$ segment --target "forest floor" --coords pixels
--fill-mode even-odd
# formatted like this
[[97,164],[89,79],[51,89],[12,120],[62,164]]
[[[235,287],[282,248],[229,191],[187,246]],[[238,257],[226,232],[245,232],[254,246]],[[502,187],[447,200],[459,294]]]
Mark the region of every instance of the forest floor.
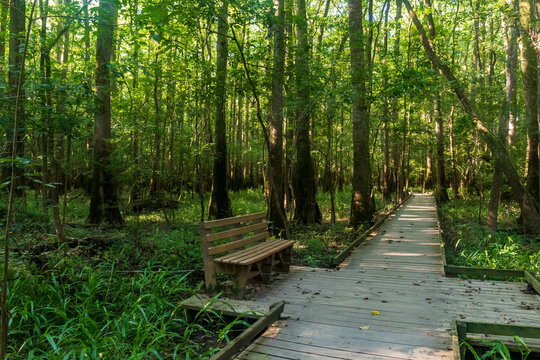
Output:
[[[210,323],[208,317],[202,316],[198,323],[189,323],[177,304],[203,287],[202,259],[199,245],[198,224],[201,213],[198,195],[185,194],[176,208],[126,214],[124,227],[93,227],[85,225],[89,202],[79,193],[70,193],[67,197],[66,226],[67,244],[58,244],[49,216],[38,207],[34,197],[29,195],[24,204],[19,201],[15,235],[11,246],[9,307],[11,312],[10,343],[10,359],[26,359],[33,356],[48,359],[62,359],[66,356],[117,359],[164,358],[204,358],[212,354],[233,335],[230,319]],[[330,225],[330,195],[320,192],[318,198],[324,220],[322,225],[292,228],[296,243],[294,254],[294,264],[315,267],[327,267],[330,259],[357,237],[347,226],[350,207],[350,187],[336,194],[336,224]],[[474,200],[469,201],[450,201],[442,209],[443,223],[455,228],[457,236],[453,246],[458,250],[453,258],[456,263],[478,266],[477,259],[492,258],[491,252],[479,251],[474,257],[463,249],[475,249],[464,245],[463,234],[473,234],[483,225],[474,225]],[[527,237],[504,231],[500,233],[501,246],[509,249],[506,263],[500,265],[515,267],[517,260],[524,268],[540,267],[539,251]],[[254,189],[231,193],[234,215],[264,211],[266,205],[261,189]],[[377,206],[381,213],[387,211],[393,204],[384,205],[377,197]],[[523,248],[528,249],[526,257],[520,256]]]
[[519,207],[513,202],[503,202],[499,209],[499,224],[497,232],[489,231],[486,226],[487,210],[489,194],[482,197],[471,197],[467,199],[454,199],[438,206],[440,223],[443,231],[447,260],[450,264],[464,266],[504,269],[528,270],[534,273],[540,271],[540,237],[536,237],[525,235],[518,224],[519,214]]

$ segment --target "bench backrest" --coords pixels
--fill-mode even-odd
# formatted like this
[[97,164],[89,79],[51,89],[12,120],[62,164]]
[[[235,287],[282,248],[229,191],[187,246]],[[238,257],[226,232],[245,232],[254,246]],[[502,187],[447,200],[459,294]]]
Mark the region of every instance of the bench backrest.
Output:
[[[218,254],[237,249],[242,248],[248,245],[266,240],[269,236],[267,229],[266,215],[263,211],[259,213],[251,214],[203,222],[200,223],[200,235],[202,252],[204,257],[213,257]],[[227,227],[227,229],[219,231],[213,229]],[[213,244],[218,241],[223,243],[217,244]],[[230,240],[226,242],[223,241]]]

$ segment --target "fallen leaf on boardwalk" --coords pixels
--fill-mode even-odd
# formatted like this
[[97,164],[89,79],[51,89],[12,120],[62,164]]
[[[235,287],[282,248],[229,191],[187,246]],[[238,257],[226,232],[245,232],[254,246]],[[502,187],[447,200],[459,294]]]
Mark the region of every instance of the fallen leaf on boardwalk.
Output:
[[367,297],[365,297],[364,300],[369,300],[369,298]]
[[367,326],[361,326],[360,329],[363,330],[367,330],[371,327],[369,326],[365,325]]
[[415,282],[414,284],[413,282],[413,285],[418,286],[420,286],[420,284]]
[[428,297],[425,299],[428,301],[432,300],[432,298]]
[[531,310],[535,309],[534,305],[525,303],[526,302],[521,302],[521,308],[525,310]]
[[378,315],[381,313],[379,311],[375,310],[374,311],[373,310],[371,314],[374,315]]

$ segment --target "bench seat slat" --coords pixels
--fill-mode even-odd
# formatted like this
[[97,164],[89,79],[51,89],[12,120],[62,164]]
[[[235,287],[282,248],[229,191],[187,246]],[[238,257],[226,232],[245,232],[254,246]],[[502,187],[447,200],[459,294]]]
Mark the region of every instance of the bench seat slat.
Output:
[[215,259],[216,262],[243,265],[249,265],[266,258],[272,255],[293,245],[295,241],[281,240],[272,240],[254,246],[250,248],[233,253],[220,258]]
[[219,258],[220,262],[229,262],[227,263],[235,262],[235,263],[253,254],[259,253],[267,248],[274,246],[273,241],[265,241],[255,246],[242,250],[229,254]]
[[263,259],[281,251],[289,247],[293,247],[294,241],[279,240],[280,241],[282,241],[282,243],[278,245],[273,246],[271,249],[268,249],[264,252],[257,253],[254,257],[251,257],[247,259],[241,260],[240,263],[242,265],[247,265],[252,264]]
[[212,242],[229,238],[233,237],[247,234],[253,232],[257,232],[266,229],[267,225],[266,222],[263,222],[255,224],[241,227],[215,233],[211,233],[206,236],[206,240],[209,242]]
[[264,233],[257,234],[253,236],[227,243],[207,248],[209,255],[213,255],[221,253],[232,250],[266,239],[268,236],[268,232],[262,232]]

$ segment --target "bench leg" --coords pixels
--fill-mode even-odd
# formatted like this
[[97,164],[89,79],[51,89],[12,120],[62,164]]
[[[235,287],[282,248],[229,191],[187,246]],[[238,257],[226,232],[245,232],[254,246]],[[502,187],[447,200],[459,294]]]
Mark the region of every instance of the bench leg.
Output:
[[207,262],[205,265],[204,273],[205,271],[205,278],[206,290],[208,294],[209,294],[213,293],[217,285],[217,282],[215,269],[213,261],[210,263],[211,262]]
[[285,249],[278,254],[280,261],[279,267],[276,269],[280,272],[288,273],[290,269],[292,254],[292,247],[288,247],[290,248]]
[[241,266],[236,269],[238,269],[236,274],[234,278],[233,293],[237,298],[242,299],[244,295],[249,273],[250,267],[246,266]]
[[269,284],[271,280],[271,277],[273,265],[275,257],[275,254],[270,257],[265,259],[258,263],[257,264],[260,274],[264,284]]

